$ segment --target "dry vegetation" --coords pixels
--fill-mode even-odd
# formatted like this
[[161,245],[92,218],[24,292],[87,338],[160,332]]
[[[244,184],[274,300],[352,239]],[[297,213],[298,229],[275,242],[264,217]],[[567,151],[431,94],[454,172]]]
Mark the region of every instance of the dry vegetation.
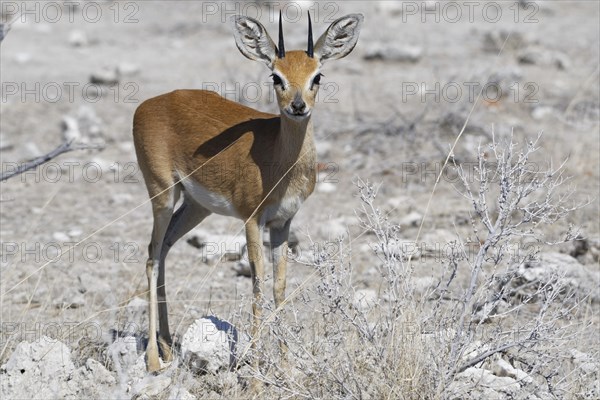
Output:
[[[258,353],[249,351],[250,280],[240,273],[245,263],[236,244],[242,225],[214,216],[174,247],[166,263],[170,321],[179,357],[157,377],[145,374],[143,356],[147,327],[145,261],[152,215],[131,142],[131,117],[139,101],[127,102],[130,83],[138,86],[133,98],[141,100],[173,89],[223,81],[223,86],[268,81],[265,71],[238,55],[230,32],[217,15],[206,16],[206,3],[153,2],[153,6],[137,2],[137,24],[120,24],[109,18],[94,25],[77,18],[75,23],[13,23],[2,43],[2,116],[0,144],[2,174],[70,139],[99,149],[67,153],[54,160],[62,179],[52,179],[54,170],[42,166],[3,182],[1,187],[0,382],[2,397],[77,398],[143,398],[538,399],[592,399],[600,397],[600,337],[598,333],[600,294],[599,131],[598,64],[598,5],[582,2],[540,3],[535,24],[516,23],[509,17],[496,25],[477,17],[474,23],[424,23],[389,2],[337,2],[337,13],[364,12],[366,24],[355,50],[345,61],[324,71],[329,83],[337,85],[336,102],[322,101],[315,114],[319,159],[325,166],[315,192],[296,217],[292,229],[300,242],[290,258],[286,306],[277,310],[267,295]],[[6,95],[6,83],[89,82],[101,65],[120,70],[115,77],[120,92],[108,91],[98,103],[83,98],[34,101]],[[223,336],[227,348],[234,332],[233,358],[213,371],[202,360],[183,357],[181,347],[188,328],[204,315],[231,322]],[[507,92],[498,101],[463,96],[456,102],[402,95],[401,83],[460,82],[495,82]],[[289,22],[290,48],[302,48],[306,26]],[[101,2],[105,15],[119,8],[121,20],[130,10],[125,2]],[[274,111],[266,90],[257,102],[239,99],[265,111]],[[277,340],[284,340],[289,348],[287,364],[279,358]],[[26,344],[44,336],[59,339],[37,349]],[[263,382],[260,394],[247,391],[251,378]],[[533,81],[537,103],[522,101]],[[315,15],[315,31],[320,33],[326,23]],[[512,3],[501,4],[506,15],[512,16]],[[251,368],[253,358],[260,358],[260,371]],[[533,9],[520,3],[521,17]],[[514,102],[514,83],[521,91]]]

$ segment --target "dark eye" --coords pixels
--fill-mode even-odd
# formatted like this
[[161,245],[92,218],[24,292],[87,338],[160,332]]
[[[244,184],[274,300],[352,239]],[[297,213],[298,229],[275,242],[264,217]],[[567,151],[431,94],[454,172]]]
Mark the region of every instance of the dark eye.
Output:
[[319,85],[320,83],[320,81],[322,74],[320,74],[320,73],[316,75],[313,80],[313,84]]
[[323,75],[320,73],[314,77],[312,83],[311,88],[311,90],[314,85],[318,85],[320,84],[320,80]]
[[282,85],[282,81],[280,77],[278,75],[274,74],[271,75],[271,76],[273,80],[274,85]]

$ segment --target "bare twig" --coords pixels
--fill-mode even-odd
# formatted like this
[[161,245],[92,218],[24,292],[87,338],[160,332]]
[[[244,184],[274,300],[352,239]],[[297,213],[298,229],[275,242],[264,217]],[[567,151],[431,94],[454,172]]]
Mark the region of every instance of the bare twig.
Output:
[[74,144],[73,141],[69,141],[63,143],[48,153],[21,164],[14,170],[3,172],[0,175],[0,181],[4,181],[10,178],[23,173],[47,162],[55,158],[64,153],[78,150],[95,149],[102,149],[103,146],[78,143]]

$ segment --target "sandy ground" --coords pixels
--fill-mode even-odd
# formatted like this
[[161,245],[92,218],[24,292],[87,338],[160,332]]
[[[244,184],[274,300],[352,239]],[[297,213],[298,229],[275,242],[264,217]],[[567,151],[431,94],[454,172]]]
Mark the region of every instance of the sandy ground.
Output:
[[[145,99],[179,88],[209,88],[264,111],[275,112],[268,70],[261,64],[248,61],[237,51],[226,19],[235,12],[235,3],[178,1],[102,2],[70,12],[62,5],[60,17],[43,2],[27,2],[35,10],[14,22],[1,47],[2,99],[0,153],[3,173],[22,162],[48,152],[63,141],[65,115],[78,119],[82,136],[105,147],[101,150],[77,151],[60,156],[44,166],[1,183],[1,263],[2,363],[19,341],[43,335],[51,322],[65,330],[73,322],[97,325],[103,337],[123,323],[123,306],[146,291],[145,257],[152,224],[150,206],[131,140],[131,123],[134,110]],[[492,135],[504,139],[512,131],[519,142],[543,132],[538,162],[558,164],[567,157],[566,171],[577,190],[574,200],[592,203],[544,230],[550,238],[562,235],[570,223],[580,226],[584,237],[595,238],[600,234],[598,204],[600,166],[598,44],[599,7],[597,2],[547,1],[523,9],[511,2],[496,3],[503,14],[494,22],[496,8],[474,7],[471,20],[468,7],[459,2],[460,18],[453,10],[431,2],[432,12],[414,11],[411,3],[349,1],[300,4],[312,10],[316,36],[334,19],[349,12],[364,12],[366,21],[356,48],[348,58],[326,64],[319,102],[314,113],[319,160],[328,165],[314,193],[296,216],[293,227],[303,250],[348,232],[352,238],[361,233],[354,210],[360,206],[354,182],[359,178],[380,184],[379,203],[393,220],[401,221],[412,212],[422,216],[448,150],[475,103],[469,123],[455,151],[455,157],[466,164],[474,161],[478,143],[488,143]],[[242,307],[249,313],[250,279],[236,274],[233,261],[212,262],[183,240],[168,255],[167,282],[172,330],[180,336],[194,319],[207,314],[229,318]],[[457,181],[450,173],[436,187],[422,233],[439,240],[465,231],[471,205],[456,193]],[[369,287],[373,262],[366,246],[372,238],[360,237],[352,244],[357,287]],[[241,234],[241,222],[213,215],[194,234],[204,239]],[[287,6],[286,48],[304,48],[307,19],[295,17],[295,6]],[[289,288],[294,289],[312,269],[297,262],[289,268]],[[120,69],[117,85],[90,85],[91,75]],[[276,33],[275,9],[266,5],[260,19],[275,37]],[[435,274],[438,261],[417,261],[417,274]],[[407,221],[401,236],[414,239],[418,228]],[[240,10],[253,17],[258,8],[237,4]],[[9,5],[21,9],[21,2],[2,2],[5,21]],[[475,104],[480,87],[492,83]],[[598,273],[597,260],[585,266]],[[65,253],[55,262],[57,252]]]

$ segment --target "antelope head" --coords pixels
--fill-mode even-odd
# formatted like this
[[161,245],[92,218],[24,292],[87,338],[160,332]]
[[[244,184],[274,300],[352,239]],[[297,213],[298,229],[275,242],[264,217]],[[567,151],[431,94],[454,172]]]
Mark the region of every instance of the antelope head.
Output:
[[352,51],[357,42],[363,18],[363,14],[350,14],[334,21],[314,44],[313,40],[310,13],[308,17],[308,42],[306,51],[285,51],[281,15],[280,11],[279,20],[279,35],[278,46],[273,42],[263,25],[255,19],[243,16],[236,16],[233,20],[235,41],[240,52],[249,59],[264,62],[272,72],[274,87],[281,115],[295,121],[303,121],[310,117],[313,108],[320,83],[322,65],[327,61],[344,57]]

